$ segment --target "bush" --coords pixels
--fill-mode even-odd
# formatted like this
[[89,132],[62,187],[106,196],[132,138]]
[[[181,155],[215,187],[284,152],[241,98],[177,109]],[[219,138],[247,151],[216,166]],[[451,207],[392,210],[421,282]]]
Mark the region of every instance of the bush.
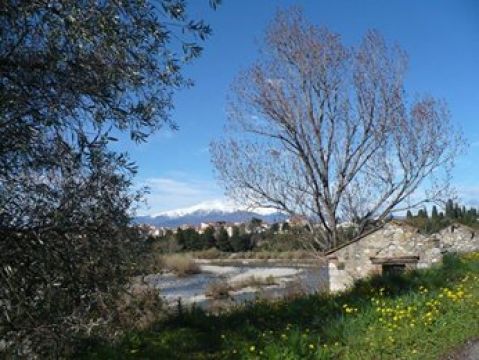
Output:
[[229,293],[234,289],[224,280],[222,280],[209,284],[205,292],[205,296],[215,299],[222,299],[229,298],[230,294]]
[[160,319],[166,312],[157,289],[152,288],[143,283],[137,283],[131,285],[128,290],[121,296],[117,302],[116,312],[117,316],[117,324],[125,330],[130,329],[142,330],[147,328]]
[[138,262],[140,263],[136,267],[136,271],[135,275],[141,275],[154,274],[161,273],[165,267],[165,263],[164,256],[158,253],[149,253],[145,254]]
[[194,259],[189,256],[185,255],[175,254],[177,255],[171,255],[163,257],[164,264],[166,269],[173,272],[178,276],[185,276],[200,273],[201,271],[199,266],[195,263]]
[[259,244],[258,249],[264,251],[269,251],[286,252],[305,249],[311,242],[310,238],[311,234],[305,230],[301,228],[295,227],[288,231],[289,232],[279,233],[268,232],[261,234],[263,238]]
[[152,246],[152,251],[154,252],[165,253],[175,253],[181,251],[182,247],[174,236],[164,236],[166,237],[161,237],[153,241]]
[[234,282],[231,287],[236,291],[247,287],[257,287],[268,286],[277,285],[277,283],[273,276],[269,275],[271,276],[263,277],[251,276],[247,278]]

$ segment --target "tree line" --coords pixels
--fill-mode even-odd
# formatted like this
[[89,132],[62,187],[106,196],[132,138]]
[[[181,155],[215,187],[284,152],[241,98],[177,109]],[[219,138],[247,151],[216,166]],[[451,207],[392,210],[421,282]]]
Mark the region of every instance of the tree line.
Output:
[[254,233],[248,233],[244,231],[244,227],[234,226],[232,227],[231,236],[224,226],[217,229],[210,227],[207,228],[201,233],[192,228],[184,229],[179,228],[174,235],[175,239],[184,251],[204,250],[212,248],[216,248],[221,251],[226,252],[238,252],[251,250],[254,246]]
[[[158,239],[159,242],[170,243],[173,241],[176,246],[163,246],[163,249],[169,248],[167,251],[192,251],[205,250],[215,248],[224,252],[236,252],[252,250],[257,242],[262,223],[261,219],[253,217],[248,223],[231,226],[230,234],[224,224],[217,227],[209,226],[202,231],[199,231],[192,227],[184,229],[178,227],[175,233],[171,230],[167,230],[165,234]],[[270,228],[278,229],[280,225],[276,224]]]
[[153,249],[166,253],[171,253],[187,251],[198,251],[212,249],[216,249],[223,252],[237,252],[262,250],[267,251],[283,251],[304,250],[306,244],[310,238],[310,231],[307,225],[291,225],[287,222],[281,223],[273,223],[267,228],[260,228],[261,220],[253,218],[248,224],[233,225],[228,232],[227,227],[223,226],[216,227],[210,226],[202,231],[199,231],[192,227],[184,229],[179,228],[174,231],[170,229],[165,232],[162,236],[156,237],[150,237],[150,241],[154,244]]
[[445,206],[444,211],[439,211],[435,204],[431,209],[430,215],[426,208],[419,209],[416,214],[413,214],[411,210],[408,210],[406,216],[406,221],[410,224],[418,228],[425,233],[434,233],[441,230],[454,222],[473,227],[479,227],[479,221],[478,216],[479,212],[477,208],[471,207],[467,208],[465,205],[461,205],[451,199],[448,199]]

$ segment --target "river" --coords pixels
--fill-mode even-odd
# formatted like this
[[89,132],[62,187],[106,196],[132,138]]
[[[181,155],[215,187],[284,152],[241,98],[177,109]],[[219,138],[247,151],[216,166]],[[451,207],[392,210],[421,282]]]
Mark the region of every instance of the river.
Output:
[[[323,289],[325,285],[324,272],[321,267],[305,263],[266,262],[235,261],[231,264],[212,261],[202,261],[200,265],[201,273],[183,277],[178,277],[172,273],[147,275],[144,280],[150,285],[160,290],[160,294],[170,306],[176,306],[180,300],[183,305],[194,305],[207,309],[212,310],[250,301],[260,298],[265,298],[269,299],[295,295],[299,293],[314,293]],[[231,284],[243,283],[252,278],[267,278],[275,280],[273,285],[251,286],[241,288],[230,292],[228,297],[223,299],[212,299],[206,295],[207,290],[210,285],[219,281]]]

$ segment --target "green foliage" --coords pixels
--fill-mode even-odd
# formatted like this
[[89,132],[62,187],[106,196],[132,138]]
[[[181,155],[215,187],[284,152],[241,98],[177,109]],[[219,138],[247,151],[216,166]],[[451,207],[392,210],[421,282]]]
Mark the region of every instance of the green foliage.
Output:
[[[129,217],[142,195],[130,189],[136,166],[126,155],[112,151],[109,144],[118,140],[111,133],[127,132],[134,141],[141,142],[164,125],[176,126],[170,119],[173,93],[180,88],[190,86],[191,82],[182,75],[182,65],[201,54],[201,48],[195,40],[206,38],[212,31],[203,21],[189,18],[184,0],[79,1],[71,0],[32,1],[2,0],[0,15],[0,184],[0,337],[9,357],[16,358],[26,349],[25,357],[55,358],[68,355],[74,339],[83,333],[109,331],[111,336],[121,329],[110,324],[119,318],[115,308],[118,298],[129,278],[143,263],[139,253],[145,249],[144,239],[129,224]],[[215,7],[219,0],[210,0]]]
[[[232,226],[232,236],[230,237],[224,227],[216,230],[212,227],[205,230],[203,234],[197,233],[193,228],[185,229],[179,229],[175,235],[165,235],[156,240],[155,239],[156,247],[160,252],[167,253],[178,251],[197,251],[215,248],[222,252],[229,253],[233,252],[239,255],[243,252],[253,251],[258,252],[273,252],[269,256],[275,257],[274,253],[281,252],[289,252],[301,250],[305,250],[309,251],[315,247],[311,232],[305,226],[297,226],[285,227],[289,230],[274,231],[275,227],[259,232],[249,232],[246,226]],[[356,234],[356,227],[343,227],[338,232],[338,243],[341,244],[350,241]],[[234,256],[232,255],[222,254],[225,256]],[[253,254],[246,255],[256,257]],[[178,244],[179,248],[173,245]]]
[[230,239],[230,243],[231,245],[232,251],[237,252],[246,251],[252,249],[251,234],[241,233],[239,227],[235,226],[234,225],[232,235]]
[[291,251],[305,248],[301,236],[303,233],[303,231],[296,232],[294,231],[286,232],[282,231],[284,232],[278,233],[268,232],[261,234],[261,246],[258,247],[258,250],[280,252]]
[[253,235],[245,232],[244,229],[234,225],[231,238],[227,231],[223,226],[216,230],[211,226],[204,230],[201,234],[193,228],[182,229],[178,228],[175,235],[171,233],[163,236],[156,240],[157,245],[156,248],[161,252],[172,252],[167,249],[174,249],[170,242],[178,243],[179,248],[175,251],[197,251],[215,248],[224,252],[238,252],[251,250],[254,246]]
[[249,232],[257,233],[263,222],[261,219],[253,217],[246,226]]
[[177,242],[180,246],[184,246],[185,242],[186,242],[184,238],[184,230],[181,228],[177,228],[175,235],[175,238]]
[[439,213],[436,206],[433,206],[431,216],[429,217],[426,209],[420,209],[415,217],[409,210],[405,219],[409,224],[415,226],[422,232],[428,234],[436,233],[451,224],[455,222],[472,227],[479,228],[478,214],[475,208],[466,209],[466,207],[453,202],[453,200],[449,199],[446,204],[445,209],[445,213]]
[[215,233],[215,229],[209,225],[201,235],[201,241],[203,244],[204,248],[208,249],[214,247],[216,244]]
[[454,218],[455,214],[454,213],[454,203],[452,199],[448,199],[446,205],[445,210],[445,214],[447,218]]
[[261,224],[264,222],[259,218],[253,217],[250,222],[250,225],[254,228],[261,226]]
[[196,230],[192,228],[188,228],[183,231],[180,227],[177,231],[176,236],[178,243],[182,248],[184,250],[200,250],[204,249],[208,247],[207,238],[200,235]]
[[280,224],[276,222],[272,224],[270,230],[273,232],[278,232],[280,228]]
[[[164,244],[164,246],[157,245],[158,249],[169,249],[174,248],[171,243],[171,237],[180,247],[179,251],[196,251],[210,249],[214,247],[223,252],[234,252],[239,253],[252,250],[253,251],[288,252],[299,250],[306,250],[310,251],[315,245],[311,233],[307,227],[300,225],[294,226],[284,223],[281,231],[278,223],[272,225],[269,229],[262,228],[262,231],[256,231],[250,228],[251,224],[236,226],[232,226],[232,233],[229,237],[227,230],[223,227],[216,229],[209,227],[201,235],[194,228],[182,229],[178,229],[175,235],[166,235],[157,240],[157,244]],[[338,245],[347,242],[354,238],[357,232],[354,226],[340,228],[337,232],[338,240]]]
[[[87,155],[62,153],[60,168],[64,173],[63,177],[51,172],[46,178],[22,182],[7,181],[0,184],[0,201],[3,213],[0,219],[0,298],[4,307],[0,315],[0,338],[11,341],[10,354],[13,358],[29,341],[32,345],[28,347],[39,354],[68,353],[73,339],[94,321],[104,324],[117,317],[115,299],[134,270],[133,265],[145,248],[145,243],[134,228],[130,230],[128,212],[136,198],[134,194],[130,194],[131,174],[124,170],[117,157],[102,147],[97,147]],[[104,326],[98,325],[95,330],[99,332],[107,330]],[[21,197],[18,191],[23,188],[27,191]],[[7,201],[17,198],[17,202],[11,203]]]
[[243,251],[244,249],[244,247],[242,243],[242,237],[241,239],[240,229],[236,226],[234,226],[232,231],[232,235],[230,239],[231,248],[233,252]]
[[401,276],[382,277],[360,282],[349,292],[333,296],[319,294],[300,297],[293,300],[261,301],[218,315],[208,314],[195,308],[158,324],[148,331],[133,333],[117,345],[99,344],[88,346],[81,356],[89,359],[132,358],[197,359],[401,359],[436,359],[455,346],[462,344],[465,340],[479,336],[479,252],[460,258],[452,256],[446,257],[441,267],[412,272]]
[[171,232],[159,237],[155,237],[151,245],[151,252],[157,254],[169,254],[178,252],[182,250],[182,246],[178,242],[175,235]]
[[421,218],[427,219],[428,217],[427,209],[425,208],[419,210],[417,216]]
[[232,247],[230,242],[228,233],[224,227],[221,227],[218,231],[218,232],[216,236],[216,244],[217,248],[221,251],[227,252],[232,251]]
[[[259,234],[254,234],[257,239],[257,250],[279,252],[288,252],[298,250],[304,250],[311,251],[311,248],[317,247],[313,240],[312,235],[308,227],[300,225],[292,226],[287,223],[284,223],[281,231],[274,231],[272,228]],[[346,228],[338,230],[338,235],[341,243],[347,240],[345,239],[350,239],[349,234],[352,229]]]

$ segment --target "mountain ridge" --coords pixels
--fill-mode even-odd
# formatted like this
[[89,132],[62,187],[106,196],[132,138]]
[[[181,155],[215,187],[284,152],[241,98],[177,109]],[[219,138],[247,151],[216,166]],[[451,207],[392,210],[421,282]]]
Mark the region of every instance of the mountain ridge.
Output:
[[218,221],[233,222],[245,222],[250,220],[254,217],[270,223],[286,220],[287,216],[279,212],[268,209],[257,209],[253,210],[241,209],[218,203],[216,203],[209,209],[203,204],[196,205],[189,208],[167,211],[153,215],[136,216],[135,223],[142,224],[147,224],[162,227],[174,228],[183,225],[197,226],[201,223],[205,223]]

